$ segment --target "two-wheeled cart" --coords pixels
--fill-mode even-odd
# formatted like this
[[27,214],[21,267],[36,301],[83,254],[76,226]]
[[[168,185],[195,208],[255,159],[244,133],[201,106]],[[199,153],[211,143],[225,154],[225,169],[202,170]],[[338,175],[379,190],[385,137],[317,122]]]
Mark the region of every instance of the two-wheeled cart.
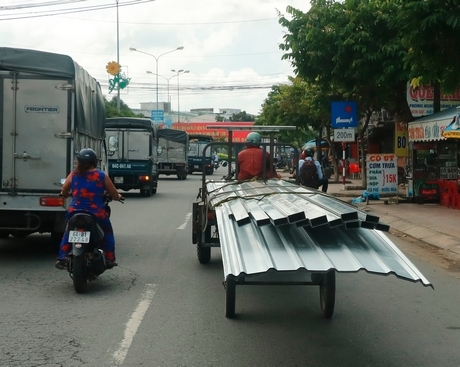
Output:
[[[418,270],[385,234],[389,227],[379,221],[378,217],[359,210],[354,206],[322,192],[280,179],[259,179],[239,181],[234,178],[235,167],[232,162],[233,151],[241,149],[245,143],[233,143],[231,131],[243,128],[229,126],[229,140],[228,145],[229,155],[228,174],[220,180],[207,180],[204,172],[202,176],[202,186],[193,208],[192,242],[196,245],[198,260],[202,265],[211,261],[211,247],[220,247],[223,261],[225,297],[225,316],[232,319],[235,315],[237,285],[285,285],[318,286],[322,313],[325,318],[331,318],[335,308],[336,276],[337,272],[356,272],[360,270],[383,275],[394,274],[401,278],[431,286]],[[274,135],[281,128],[270,126],[254,126],[243,130],[256,130],[271,137],[260,145],[273,155],[274,147],[288,144],[274,142]],[[210,143],[203,150],[203,155],[208,148],[219,143]]]

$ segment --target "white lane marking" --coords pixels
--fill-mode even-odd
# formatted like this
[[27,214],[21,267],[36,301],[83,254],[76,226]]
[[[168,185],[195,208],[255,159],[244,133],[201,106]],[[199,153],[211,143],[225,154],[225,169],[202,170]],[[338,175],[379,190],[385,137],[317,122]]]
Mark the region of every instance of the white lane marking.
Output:
[[124,333],[124,337],[122,341],[119,346],[118,350],[113,354],[113,361],[115,365],[122,365],[127,355],[129,349],[131,345],[136,333],[152,301],[154,295],[156,291],[156,284],[147,284],[140,298],[137,306],[126,325]]
[[192,214],[193,213],[188,213],[186,216],[185,221],[182,225],[177,228],[178,229],[185,229],[186,226]]

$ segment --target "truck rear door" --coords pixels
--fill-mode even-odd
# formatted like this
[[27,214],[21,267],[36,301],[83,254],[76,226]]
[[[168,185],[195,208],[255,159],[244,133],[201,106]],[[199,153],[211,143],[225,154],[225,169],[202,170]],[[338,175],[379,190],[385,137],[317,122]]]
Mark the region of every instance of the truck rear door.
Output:
[[106,129],[106,134],[108,145],[108,149],[110,157],[110,161],[148,160],[151,154],[149,150],[151,149],[150,145],[151,137],[150,133],[144,131],[124,129],[116,130],[110,130]]
[[66,177],[69,162],[66,158],[70,151],[70,143],[65,137],[65,133],[70,130],[70,114],[69,107],[71,99],[68,90],[62,86],[68,84],[68,80],[57,80],[22,78],[16,79],[8,75],[4,77],[0,76],[3,85],[2,116],[2,122],[3,142],[1,150],[2,156],[1,179],[2,185],[0,190],[17,192],[32,191],[46,192],[59,190],[61,179]]

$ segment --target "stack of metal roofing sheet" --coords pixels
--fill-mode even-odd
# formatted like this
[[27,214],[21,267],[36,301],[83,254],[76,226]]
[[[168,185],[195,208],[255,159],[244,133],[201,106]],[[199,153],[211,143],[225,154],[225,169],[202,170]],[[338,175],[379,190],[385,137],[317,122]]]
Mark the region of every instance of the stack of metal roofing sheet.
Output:
[[355,272],[362,270],[378,274],[392,274],[411,281],[420,282],[426,286],[431,285],[411,262],[383,232],[389,230],[389,226],[380,222],[378,218],[334,197],[316,190],[302,187],[283,180],[272,179],[265,181],[248,181],[242,182],[206,181],[206,203],[216,213],[225,277],[231,274],[235,276],[243,275],[259,274],[272,270],[293,272],[302,269],[313,272],[323,272],[334,268],[339,272]]

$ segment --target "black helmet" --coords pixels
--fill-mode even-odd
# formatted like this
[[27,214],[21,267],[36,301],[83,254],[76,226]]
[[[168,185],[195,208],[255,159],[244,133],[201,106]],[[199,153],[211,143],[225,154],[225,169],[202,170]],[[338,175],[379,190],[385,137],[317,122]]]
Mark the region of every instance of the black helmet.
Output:
[[78,162],[93,163],[94,163],[95,166],[97,162],[97,156],[94,150],[89,148],[84,148],[80,150],[81,151],[77,154],[77,158]]
[[308,157],[313,157],[314,153],[314,149],[310,146],[307,146],[304,151],[305,152],[305,156]]

